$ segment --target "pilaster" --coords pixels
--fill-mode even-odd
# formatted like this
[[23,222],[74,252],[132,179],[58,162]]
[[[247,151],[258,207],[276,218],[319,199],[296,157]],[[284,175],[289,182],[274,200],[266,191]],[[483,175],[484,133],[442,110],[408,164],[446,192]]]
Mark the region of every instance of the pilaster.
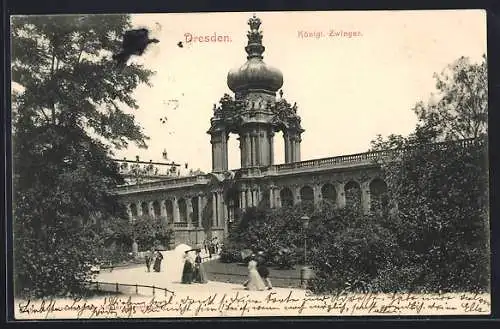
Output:
[[186,221],[191,224],[192,224],[192,216],[193,210],[191,197],[189,196],[187,196],[186,199]]
[[337,192],[337,198],[336,203],[339,208],[341,208],[345,207],[346,203],[345,188],[345,183],[338,182],[335,184],[334,185]]
[[314,199],[314,203],[317,204],[322,200],[321,189],[321,185],[317,184],[315,184],[313,185]]
[[137,205],[136,203],[138,217],[143,216],[142,202],[140,201],[138,203],[137,201]]
[[174,223],[176,223],[180,221],[180,215],[178,201],[177,197],[174,197],[172,201],[173,207],[173,211]]
[[212,192],[212,227],[216,227],[217,221],[217,194],[214,192]]
[[370,211],[370,193],[369,182],[363,182],[361,185],[361,197],[362,209],[364,214],[368,214]]
[[198,228],[201,228],[202,226],[202,218],[204,205],[203,202],[203,194],[199,193],[201,194],[198,194],[198,200],[197,198],[198,206]]

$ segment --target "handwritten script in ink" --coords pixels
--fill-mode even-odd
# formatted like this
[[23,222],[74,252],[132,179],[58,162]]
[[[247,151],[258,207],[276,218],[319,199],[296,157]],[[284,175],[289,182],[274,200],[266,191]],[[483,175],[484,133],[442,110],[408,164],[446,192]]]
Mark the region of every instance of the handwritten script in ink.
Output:
[[403,315],[486,315],[490,313],[490,299],[488,294],[461,293],[449,294],[353,294],[343,293],[321,296],[300,292],[283,290],[283,292],[253,292],[217,293],[198,296],[178,295],[174,293],[166,297],[146,297],[136,296],[132,297],[114,296],[88,300],[78,298],[71,300],[30,300],[16,302],[16,319],[97,318],[136,318],[159,317],[204,317],[227,316],[295,316],[334,315],[346,316],[353,315],[390,315],[394,316]]

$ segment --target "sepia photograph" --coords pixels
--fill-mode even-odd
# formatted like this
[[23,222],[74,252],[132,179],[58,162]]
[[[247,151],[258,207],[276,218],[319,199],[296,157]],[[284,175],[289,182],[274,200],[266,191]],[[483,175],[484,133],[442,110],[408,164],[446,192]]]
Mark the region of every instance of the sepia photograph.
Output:
[[488,141],[488,93],[486,11],[482,10],[411,10],[405,11],[327,11],[18,15],[10,17],[11,47],[12,193],[13,312],[16,320],[301,317],[489,316],[491,291]]

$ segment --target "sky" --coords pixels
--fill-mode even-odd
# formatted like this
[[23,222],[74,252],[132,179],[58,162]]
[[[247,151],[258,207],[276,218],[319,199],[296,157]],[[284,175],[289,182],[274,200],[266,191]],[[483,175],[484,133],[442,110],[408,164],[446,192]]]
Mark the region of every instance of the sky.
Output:
[[[301,152],[302,160],[363,152],[370,148],[370,141],[378,134],[385,136],[392,133],[406,135],[414,129],[417,120],[411,109],[418,100],[427,101],[435,88],[434,72],[439,72],[462,55],[478,62],[486,51],[486,16],[484,11],[475,10],[445,11],[285,12],[256,12],[262,21],[263,43],[265,47],[264,62],[280,70],[284,75],[283,96],[292,104],[296,101],[305,131],[302,136]],[[226,85],[227,72],[246,63],[247,22],[253,13],[243,13],[136,14],[132,15],[133,27],[147,27],[160,43],[151,45],[144,55],[131,60],[157,72],[151,81],[153,87],[141,86],[134,92],[140,109],[126,111],[134,114],[138,122],[150,138],[147,151],[133,146],[115,153],[117,158],[135,159],[136,154],[142,160],[162,161],[162,153],[165,148],[169,159],[183,164],[188,163],[190,168],[211,171],[211,150],[210,137],[206,132],[209,128],[213,105],[226,93],[233,95]],[[240,168],[238,141],[232,134],[229,141],[229,169]],[[216,35],[227,36],[227,42],[186,42],[187,32],[194,36]],[[275,137],[275,163],[284,163],[284,145],[280,134]],[[353,37],[330,37],[330,31],[355,32]],[[324,32],[321,38],[307,38],[305,33]],[[167,116],[166,125],[159,120]],[[184,43],[182,48],[177,45],[180,40]]]

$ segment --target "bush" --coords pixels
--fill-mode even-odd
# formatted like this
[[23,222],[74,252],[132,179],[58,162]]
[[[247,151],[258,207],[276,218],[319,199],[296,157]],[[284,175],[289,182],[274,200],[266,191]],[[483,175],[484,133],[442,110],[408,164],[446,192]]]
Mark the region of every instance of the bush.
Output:
[[160,245],[167,246],[169,245],[172,238],[173,232],[167,225],[164,221],[154,218],[148,215],[146,215],[136,219],[133,223],[133,236],[135,239],[141,250],[149,250],[156,247]]
[[319,225],[321,229],[312,228],[317,233],[310,250],[308,260],[309,264],[314,267],[316,277],[312,282],[312,289],[317,292],[327,292],[333,289],[342,289],[346,288],[363,291],[369,288],[372,282],[394,257],[394,253],[397,248],[396,237],[391,231],[382,225],[382,220],[376,216],[355,215],[357,210],[344,209],[334,213],[332,218],[323,218],[323,222]]
[[238,244],[233,241],[229,240],[225,242],[221,249],[219,261],[226,263],[232,263],[241,262],[243,261],[241,257],[241,249],[242,251],[241,245]]

